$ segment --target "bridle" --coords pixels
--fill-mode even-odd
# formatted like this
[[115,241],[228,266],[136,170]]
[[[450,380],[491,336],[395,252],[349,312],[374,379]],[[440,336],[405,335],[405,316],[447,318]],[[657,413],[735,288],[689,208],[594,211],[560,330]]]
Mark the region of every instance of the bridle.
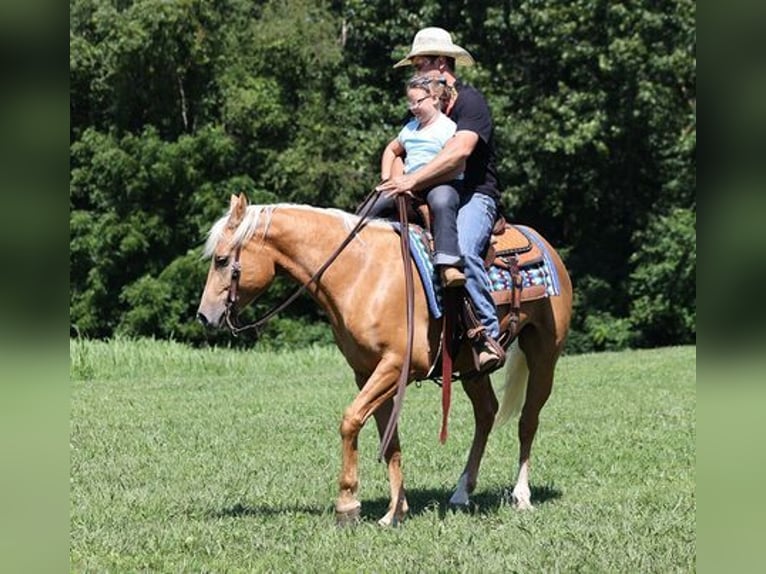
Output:
[[241,265],[240,261],[241,245],[235,249],[234,259],[232,266],[230,284],[227,296],[225,311],[225,318],[226,324],[233,336],[238,336],[238,333],[247,328],[258,328],[254,323],[252,326],[240,327],[235,325],[237,313],[236,308],[236,304],[238,300],[238,293],[239,281],[241,274]]
[[306,283],[300,285],[282,301],[271,308],[260,318],[250,323],[241,326],[236,324],[238,313],[236,307],[239,297],[238,291],[241,274],[241,245],[235,249],[233,261],[231,267],[231,276],[224,314],[226,324],[233,336],[238,336],[242,331],[254,330],[257,338],[260,329],[272,318],[287,307],[312,285],[317,282],[326,270],[355,237],[361,228],[367,223],[371,209],[380,193],[374,187],[364,200],[357,212],[359,220],[343,241]]

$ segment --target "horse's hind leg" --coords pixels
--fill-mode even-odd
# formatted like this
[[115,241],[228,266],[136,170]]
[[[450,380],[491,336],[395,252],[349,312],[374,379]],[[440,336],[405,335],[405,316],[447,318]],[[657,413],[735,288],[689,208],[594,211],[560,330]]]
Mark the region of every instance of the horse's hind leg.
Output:
[[560,345],[553,343],[536,330],[526,329],[520,338],[520,347],[524,350],[529,368],[529,375],[526,399],[522,409],[518,425],[518,434],[520,446],[518,475],[512,494],[517,509],[531,509],[531,490],[529,484],[529,469],[531,448],[535,437],[539,422],[539,414],[550,395],[553,383],[555,366],[561,349]]
[[498,407],[498,403],[492,388],[489,375],[481,375],[473,379],[466,379],[462,381],[463,389],[469,397],[472,403],[475,421],[475,427],[473,440],[466,465],[453,494],[449,501],[451,505],[460,506],[467,506],[469,502],[469,495],[475,490],[480,464]]
[[[401,452],[398,434],[398,428],[395,428],[393,434],[384,456],[387,466],[390,490],[390,502],[388,512],[377,522],[383,526],[395,526],[403,520],[408,511],[408,505],[405,494],[403,475],[401,468]],[[374,415],[379,435],[382,438],[390,418],[393,406],[393,400],[388,400],[375,411]]]

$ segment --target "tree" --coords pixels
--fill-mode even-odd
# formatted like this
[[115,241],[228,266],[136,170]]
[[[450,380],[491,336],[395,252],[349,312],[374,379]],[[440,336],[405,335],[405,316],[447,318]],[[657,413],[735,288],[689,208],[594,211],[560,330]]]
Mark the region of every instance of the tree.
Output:
[[630,260],[634,267],[630,277],[629,292],[631,299],[630,320],[637,332],[637,344],[644,346],[696,343],[696,213],[690,209],[674,208],[668,213],[653,218],[646,230],[637,233],[636,240],[640,247]]
[[[610,2],[598,0],[496,2],[316,0],[249,1],[243,0],[70,0],[70,316],[82,335],[108,337],[117,332],[203,341],[202,332],[190,322],[207,264],[193,255],[211,224],[224,211],[229,194],[243,191],[256,202],[290,201],[353,209],[377,181],[379,153],[404,120],[403,82],[408,72],[391,66],[406,53],[418,27],[443,26],[478,60],[475,67],[457,70],[460,77],[485,92],[495,119],[504,207],[511,219],[537,227],[563,254],[574,280],[577,299],[569,350],[584,351],[693,341],[696,336],[696,287],[691,269],[696,269],[696,5],[692,0]],[[309,300],[301,300],[274,323],[266,339],[295,342],[303,332],[309,342],[327,340],[321,330],[295,327],[320,322],[318,312]],[[682,290],[663,291],[663,281],[680,281],[667,270],[681,271]],[[267,306],[287,289],[279,284],[259,305]]]

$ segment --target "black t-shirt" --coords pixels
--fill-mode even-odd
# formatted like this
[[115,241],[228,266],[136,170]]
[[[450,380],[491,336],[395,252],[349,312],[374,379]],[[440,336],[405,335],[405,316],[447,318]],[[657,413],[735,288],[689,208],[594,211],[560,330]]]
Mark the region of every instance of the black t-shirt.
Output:
[[466,130],[476,133],[479,138],[476,146],[466,162],[464,177],[464,189],[480,192],[490,196],[499,201],[500,196],[495,159],[494,136],[493,122],[487,102],[481,93],[471,86],[462,83],[458,81],[455,85],[458,92],[458,97],[451,111],[449,116],[457,125],[456,131]]

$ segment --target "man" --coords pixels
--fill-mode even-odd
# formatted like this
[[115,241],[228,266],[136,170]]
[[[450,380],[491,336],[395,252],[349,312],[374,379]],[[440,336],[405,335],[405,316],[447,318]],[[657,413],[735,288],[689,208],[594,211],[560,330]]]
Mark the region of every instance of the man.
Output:
[[492,118],[486,100],[478,90],[459,81],[455,74],[455,65],[473,65],[474,59],[465,49],[453,43],[450,33],[440,28],[430,27],[421,30],[416,34],[409,54],[393,67],[411,65],[418,74],[424,74],[446,83],[450,94],[444,111],[457,125],[455,134],[434,159],[416,171],[390,178],[377,188],[389,197],[404,193],[415,193],[438,184],[449,185],[452,175],[465,166],[462,189],[451,188],[459,205],[457,218],[458,240],[464,263],[465,287],[488,340],[482,340],[478,349],[480,371],[489,372],[501,366],[504,360],[502,350],[496,342],[500,334],[495,305],[491,295],[489,280],[484,268],[483,257],[497,214],[497,205],[500,198],[496,173]]

